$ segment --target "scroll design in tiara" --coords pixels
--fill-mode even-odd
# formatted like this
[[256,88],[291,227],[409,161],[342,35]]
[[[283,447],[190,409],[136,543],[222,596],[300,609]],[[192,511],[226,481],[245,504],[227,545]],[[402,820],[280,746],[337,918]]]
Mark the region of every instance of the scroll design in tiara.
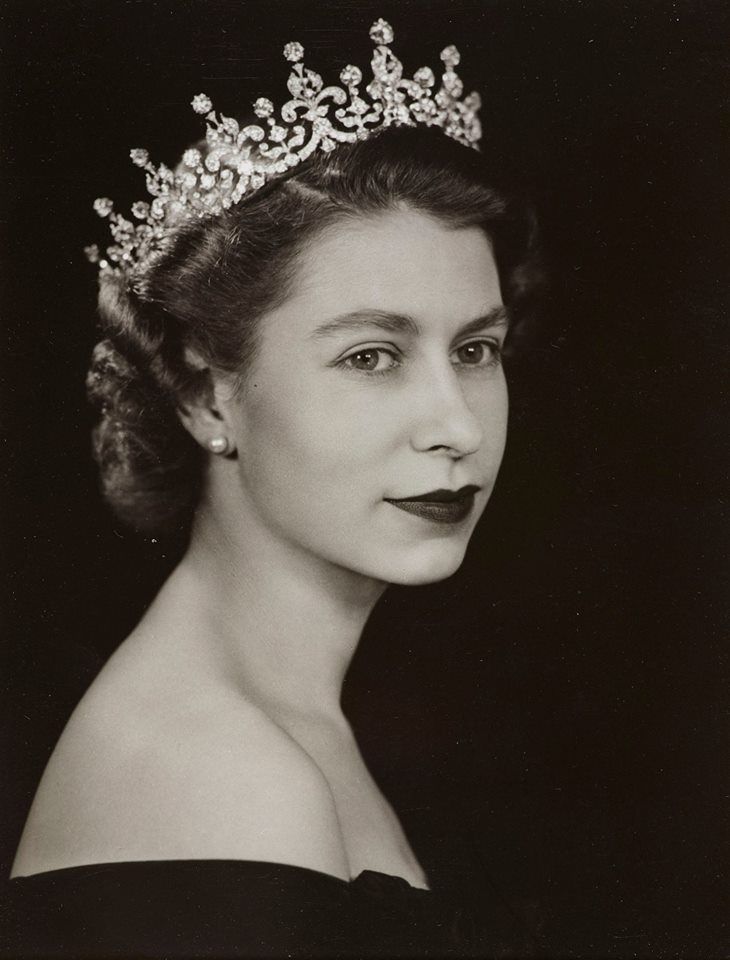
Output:
[[215,112],[209,96],[197,94],[190,105],[206,119],[205,147],[187,149],[176,172],[163,164],[153,166],[145,149],[135,148],[129,153],[133,163],[145,171],[147,190],[153,200],[135,202],[130,210],[136,223],[116,212],[110,198],[98,198],[93,205],[98,215],[108,219],[113,242],[103,257],[97,244],[84,249],[89,260],[100,267],[138,280],[168,244],[176,226],[187,220],[217,215],[311,156],[317,150],[329,152],[340,143],[351,143],[389,125],[422,125],[441,128],[445,134],[464,145],[478,149],[481,132],[478,113],[482,101],[475,91],[462,98],[463,85],[454,68],[460,63],[460,52],[450,44],[439,55],[444,67],[440,88],[435,91],[436,77],[430,67],[420,67],[411,80],[403,76],[403,65],[390,48],[395,33],[387,22],[380,18],[369,31],[375,47],[371,62],[373,78],[361,94],[362,71],[350,64],[339,73],[342,86],[325,86],[322,77],[302,64],[304,49],[298,41],[285,44],[284,57],[294,65],[286,85],[291,96],[277,112],[271,100],[260,96],[253,104],[254,115],[263,122],[242,126],[234,119]]

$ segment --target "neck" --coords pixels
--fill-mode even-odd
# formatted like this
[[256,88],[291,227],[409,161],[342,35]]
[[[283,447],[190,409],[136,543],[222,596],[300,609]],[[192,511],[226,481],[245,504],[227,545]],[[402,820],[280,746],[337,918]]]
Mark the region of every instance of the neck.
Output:
[[341,692],[344,678],[366,622],[386,584],[331,564],[275,537],[254,522],[230,521],[235,516],[218,497],[204,497],[195,520],[189,548],[167,587],[176,593],[177,606],[185,612],[186,633],[207,649],[197,651],[196,660],[202,656],[245,694],[267,708],[285,714],[339,717]]

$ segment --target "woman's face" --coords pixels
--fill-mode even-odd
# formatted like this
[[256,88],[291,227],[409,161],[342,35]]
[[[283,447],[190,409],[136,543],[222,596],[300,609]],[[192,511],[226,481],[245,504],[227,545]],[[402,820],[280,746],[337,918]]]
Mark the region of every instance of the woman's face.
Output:
[[[331,227],[302,254],[292,297],[260,320],[259,349],[242,390],[227,413],[237,448],[242,531],[256,528],[284,548],[384,582],[418,585],[447,577],[458,569],[475,525],[490,496],[503,455],[508,409],[507,388],[499,357],[507,328],[496,267],[488,240],[478,228],[452,229],[426,215],[406,209]],[[437,491],[429,502],[416,499]]]

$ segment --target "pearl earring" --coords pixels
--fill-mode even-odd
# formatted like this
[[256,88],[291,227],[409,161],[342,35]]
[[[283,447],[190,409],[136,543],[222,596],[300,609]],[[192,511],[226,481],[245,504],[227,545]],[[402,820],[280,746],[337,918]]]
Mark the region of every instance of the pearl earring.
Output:
[[208,446],[212,453],[219,455],[225,454],[228,450],[229,445],[227,437],[221,436],[211,438],[208,442]]

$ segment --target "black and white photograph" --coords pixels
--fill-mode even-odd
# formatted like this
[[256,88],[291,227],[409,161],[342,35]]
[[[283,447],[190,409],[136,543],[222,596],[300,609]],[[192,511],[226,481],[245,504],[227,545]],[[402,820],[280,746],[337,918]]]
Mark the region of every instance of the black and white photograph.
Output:
[[0,9],[2,399],[2,804],[0,959],[481,958],[485,960],[722,960],[730,956],[729,490],[730,9],[718,0],[5,0]]

